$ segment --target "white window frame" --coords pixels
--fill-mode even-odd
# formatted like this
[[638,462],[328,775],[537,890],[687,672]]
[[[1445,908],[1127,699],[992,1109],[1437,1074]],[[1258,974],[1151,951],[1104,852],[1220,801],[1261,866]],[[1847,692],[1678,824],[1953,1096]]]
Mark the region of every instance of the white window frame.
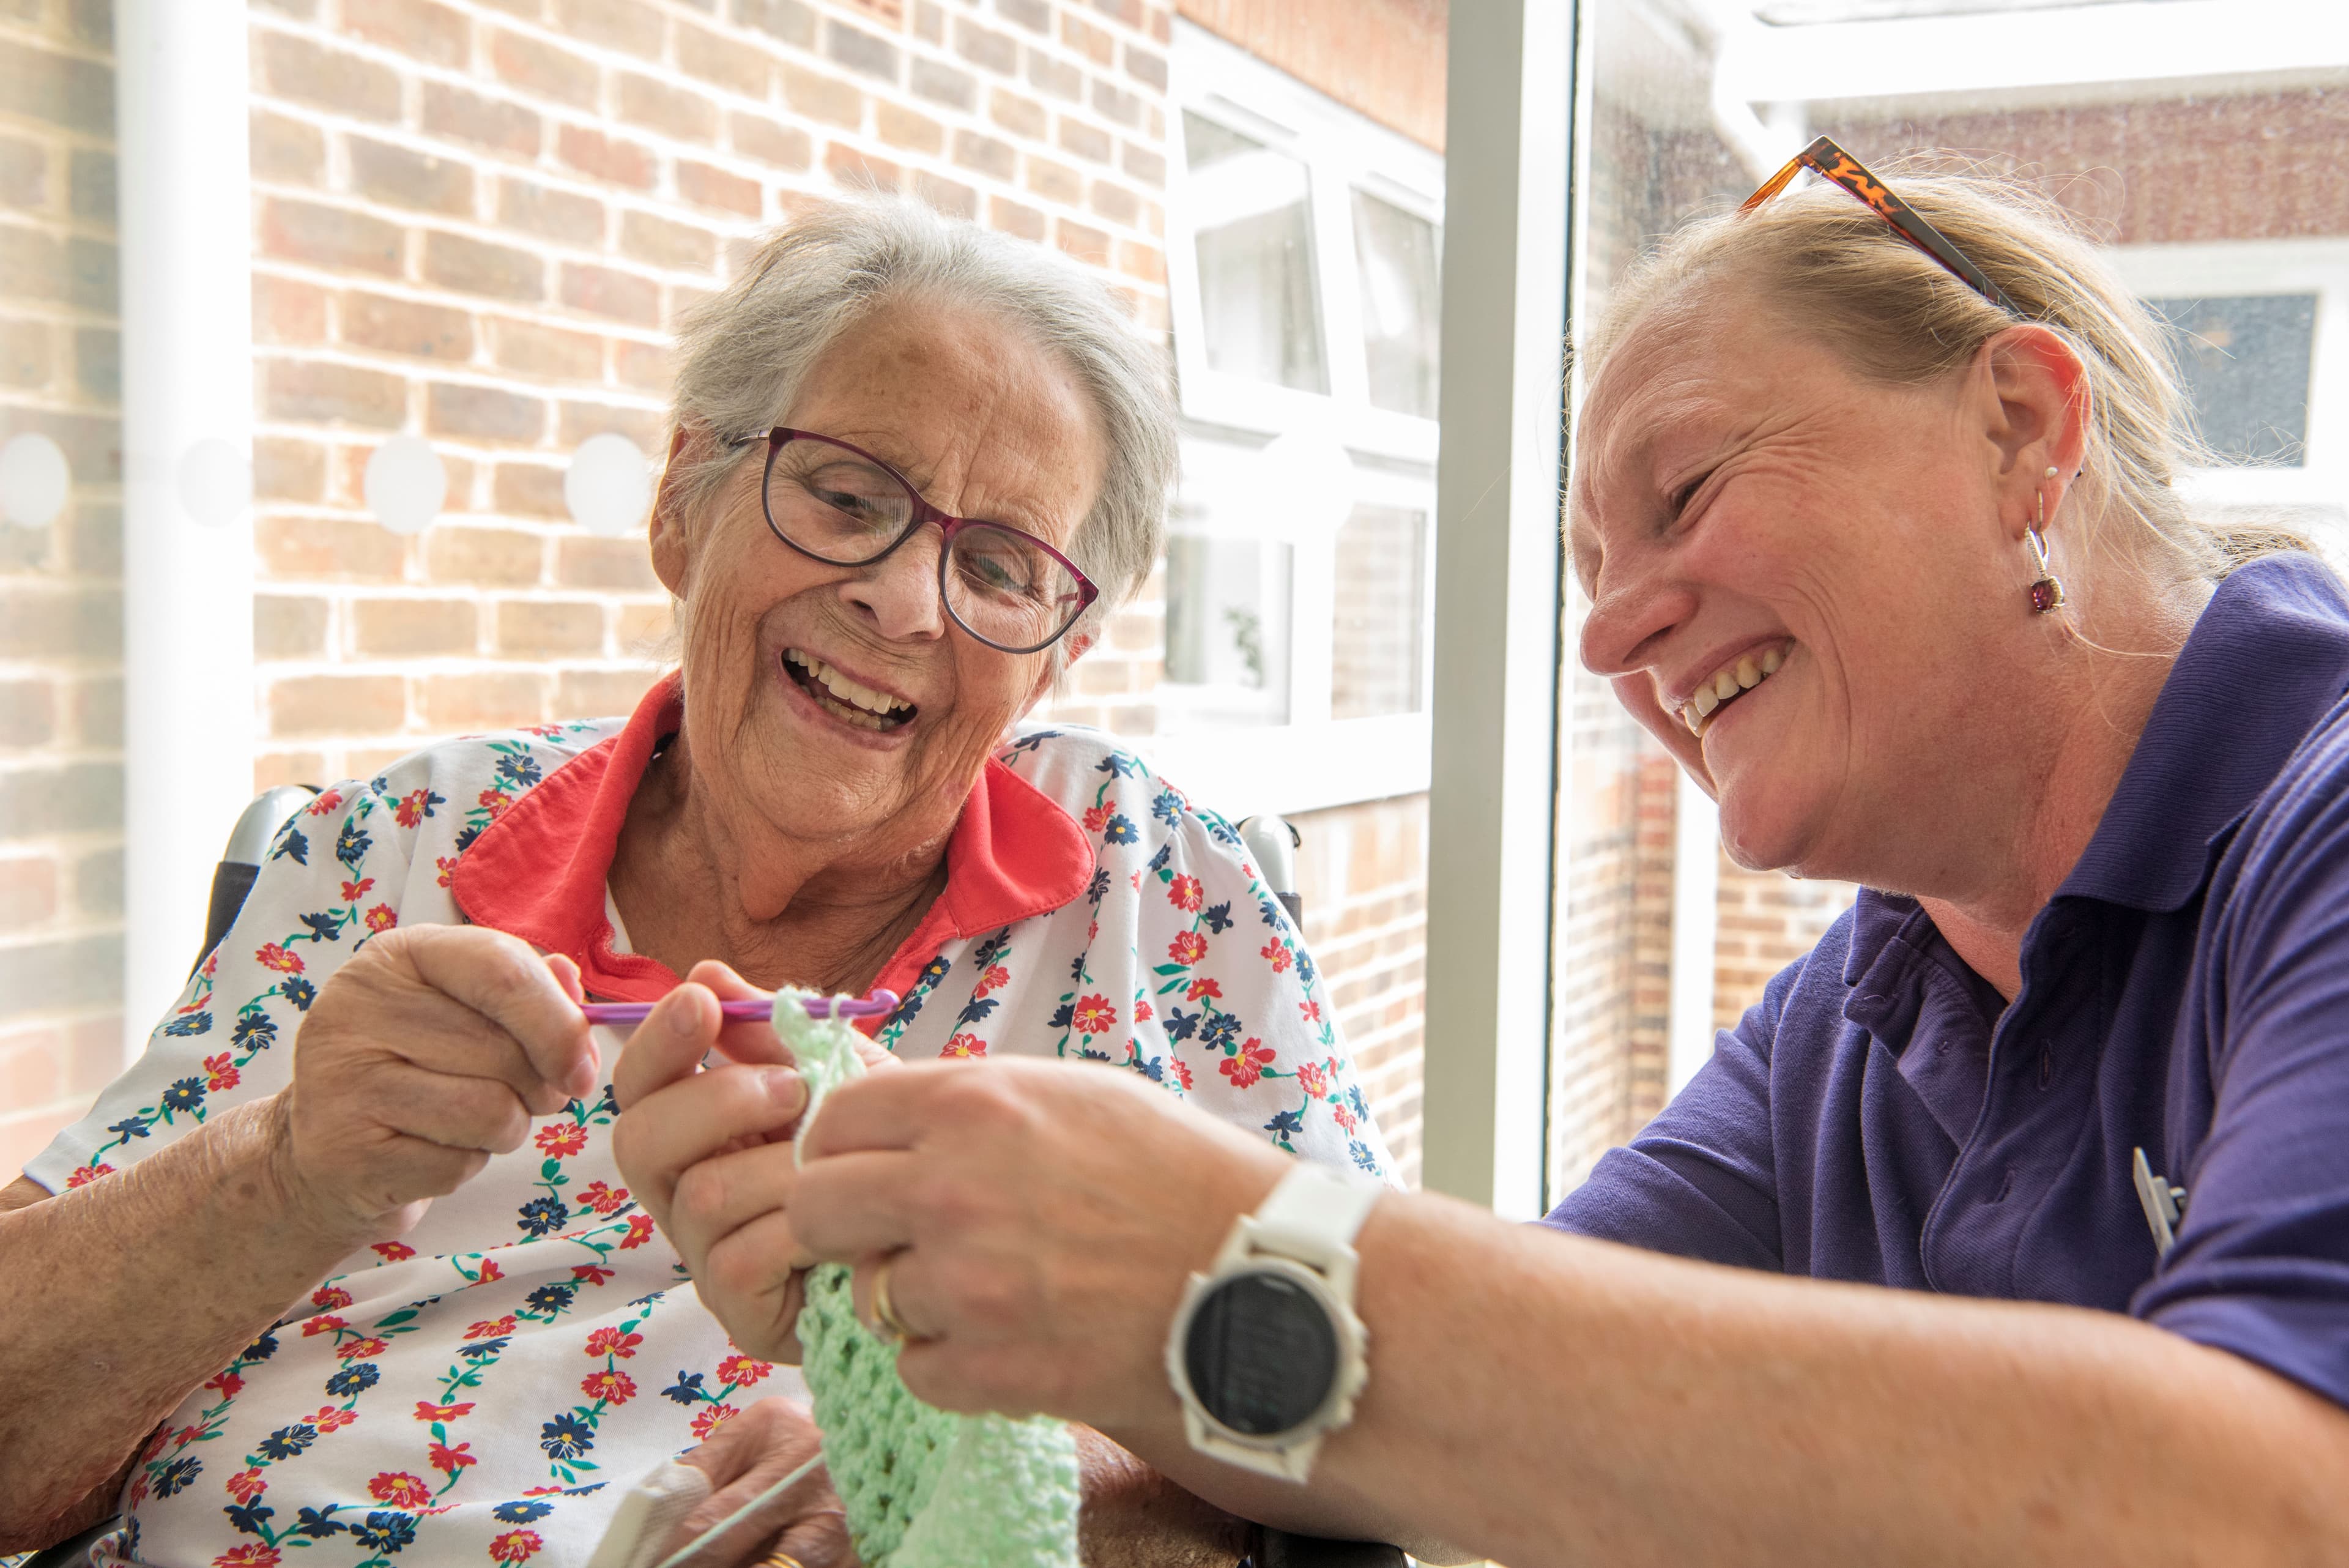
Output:
[[2288,238],[2115,247],[2106,254],[2122,279],[2139,297],[2194,297],[2313,294],[2317,299],[2303,453],[2298,467],[2240,466],[2194,471],[2183,486],[2193,499],[2217,504],[2326,507],[2337,519],[2344,495],[2349,495],[2349,238]]
[[[1255,452],[1290,431],[1334,434],[1353,462],[1352,502],[1415,510],[1425,517],[1419,712],[1351,720],[1330,718],[1336,537],[1292,537],[1284,723],[1184,725],[1188,711],[1246,705],[1245,694],[1167,681],[1157,691],[1162,718],[1173,723],[1149,748],[1162,766],[1206,802],[1234,814],[1301,811],[1426,791],[1430,776],[1437,423],[1371,405],[1350,201],[1356,189],[1442,227],[1444,159],[1193,24],[1177,20],[1171,59],[1167,259],[1172,333],[1180,383],[1185,491],[1196,499],[1246,487]],[[1187,175],[1182,112],[1190,110],[1305,164],[1328,394],[1308,392],[1216,371],[1208,367],[1194,239],[1201,195]],[[1207,504],[1188,532],[1214,534],[1234,509]]]

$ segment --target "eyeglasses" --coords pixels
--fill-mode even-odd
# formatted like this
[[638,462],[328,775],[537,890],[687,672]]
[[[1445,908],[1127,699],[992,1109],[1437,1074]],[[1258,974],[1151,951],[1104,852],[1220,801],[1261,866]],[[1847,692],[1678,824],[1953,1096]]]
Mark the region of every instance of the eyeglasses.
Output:
[[1742,204],[1740,213],[1751,212],[1781,192],[1802,167],[1808,167],[1822,178],[1852,194],[1878,213],[1899,235],[1992,302],[2020,319],[2026,314],[1969,258],[1868,170],[1830,139],[1822,135],[1786,163]]
[[[1038,652],[1061,638],[1099,596],[1099,589],[1069,559],[1041,539],[1007,524],[950,516],[925,501],[907,479],[888,462],[849,443],[804,431],[778,427],[763,437],[769,447],[762,483],[762,504],[767,523],[777,539],[812,559],[839,566],[868,566],[890,556],[926,524],[936,523],[943,534],[938,569],[940,599],[953,621],[979,642],[1012,654]],[[746,446],[762,438],[750,436],[734,444]]]

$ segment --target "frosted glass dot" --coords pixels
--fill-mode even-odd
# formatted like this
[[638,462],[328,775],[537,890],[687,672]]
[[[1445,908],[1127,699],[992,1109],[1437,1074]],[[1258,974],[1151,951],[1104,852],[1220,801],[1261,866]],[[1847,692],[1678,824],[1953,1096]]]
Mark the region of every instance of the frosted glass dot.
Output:
[[564,489],[566,504],[574,519],[591,533],[610,536],[626,534],[644,521],[651,501],[652,487],[649,467],[643,452],[626,436],[609,432],[589,438],[577,448],[565,475]]
[[364,475],[364,496],[367,507],[383,527],[398,535],[419,534],[435,520],[445,503],[449,481],[442,462],[429,442],[419,436],[403,435],[387,440],[369,458]]
[[243,455],[229,440],[214,437],[195,442],[182,457],[176,477],[178,496],[182,505],[196,523],[206,527],[222,527],[242,514],[252,503],[253,470]]
[[53,438],[36,432],[22,432],[0,445],[0,518],[26,528],[45,528],[64,509],[72,478],[67,457]]

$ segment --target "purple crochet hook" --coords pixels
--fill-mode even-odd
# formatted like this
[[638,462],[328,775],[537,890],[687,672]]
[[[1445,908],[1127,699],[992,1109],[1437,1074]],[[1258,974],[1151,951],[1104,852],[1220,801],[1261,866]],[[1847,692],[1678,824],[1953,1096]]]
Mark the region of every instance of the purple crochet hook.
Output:
[[[820,997],[809,998],[805,1005],[811,1017],[864,1017],[885,1014],[895,1010],[900,1000],[896,992],[878,988],[864,997],[840,1000]],[[650,1002],[587,1002],[580,1009],[591,1024],[632,1025],[644,1022],[655,1004]],[[771,999],[746,999],[721,1002],[721,1015],[728,1020],[765,1021],[772,1015]]]

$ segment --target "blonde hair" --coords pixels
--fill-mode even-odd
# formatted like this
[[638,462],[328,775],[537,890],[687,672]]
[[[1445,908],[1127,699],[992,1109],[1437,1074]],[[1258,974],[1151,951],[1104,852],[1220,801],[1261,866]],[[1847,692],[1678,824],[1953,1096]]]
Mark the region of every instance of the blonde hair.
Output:
[[[2057,333],[2085,368],[2091,429],[2075,499],[2100,538],[2144,570],[2214,581],[2248,561],[2282,551],[2313,549],[2308,537],[2282,521],[2196,515],[2176,488],[2182,472],[2222,461],[2200,440],[2176,354],[2177,333],[2120,283],[2075,220],[2048,197],[2013,181],[1918,169],[1915,160],[1885,166],[1899,195],[2011,296],[2026,320]],[[1872,210],[1837,187],[1816,184],[1749,212],[1711,214],[1688,223],[1633,266],[1614,287],[1597,327],[1577,350],[1590,377],[1646,312],[1694,288],[1735,285],[1869,378],[1902,385],[1921,385],[1963,368],[1987,340],[2018,321],[1899,235]]]

